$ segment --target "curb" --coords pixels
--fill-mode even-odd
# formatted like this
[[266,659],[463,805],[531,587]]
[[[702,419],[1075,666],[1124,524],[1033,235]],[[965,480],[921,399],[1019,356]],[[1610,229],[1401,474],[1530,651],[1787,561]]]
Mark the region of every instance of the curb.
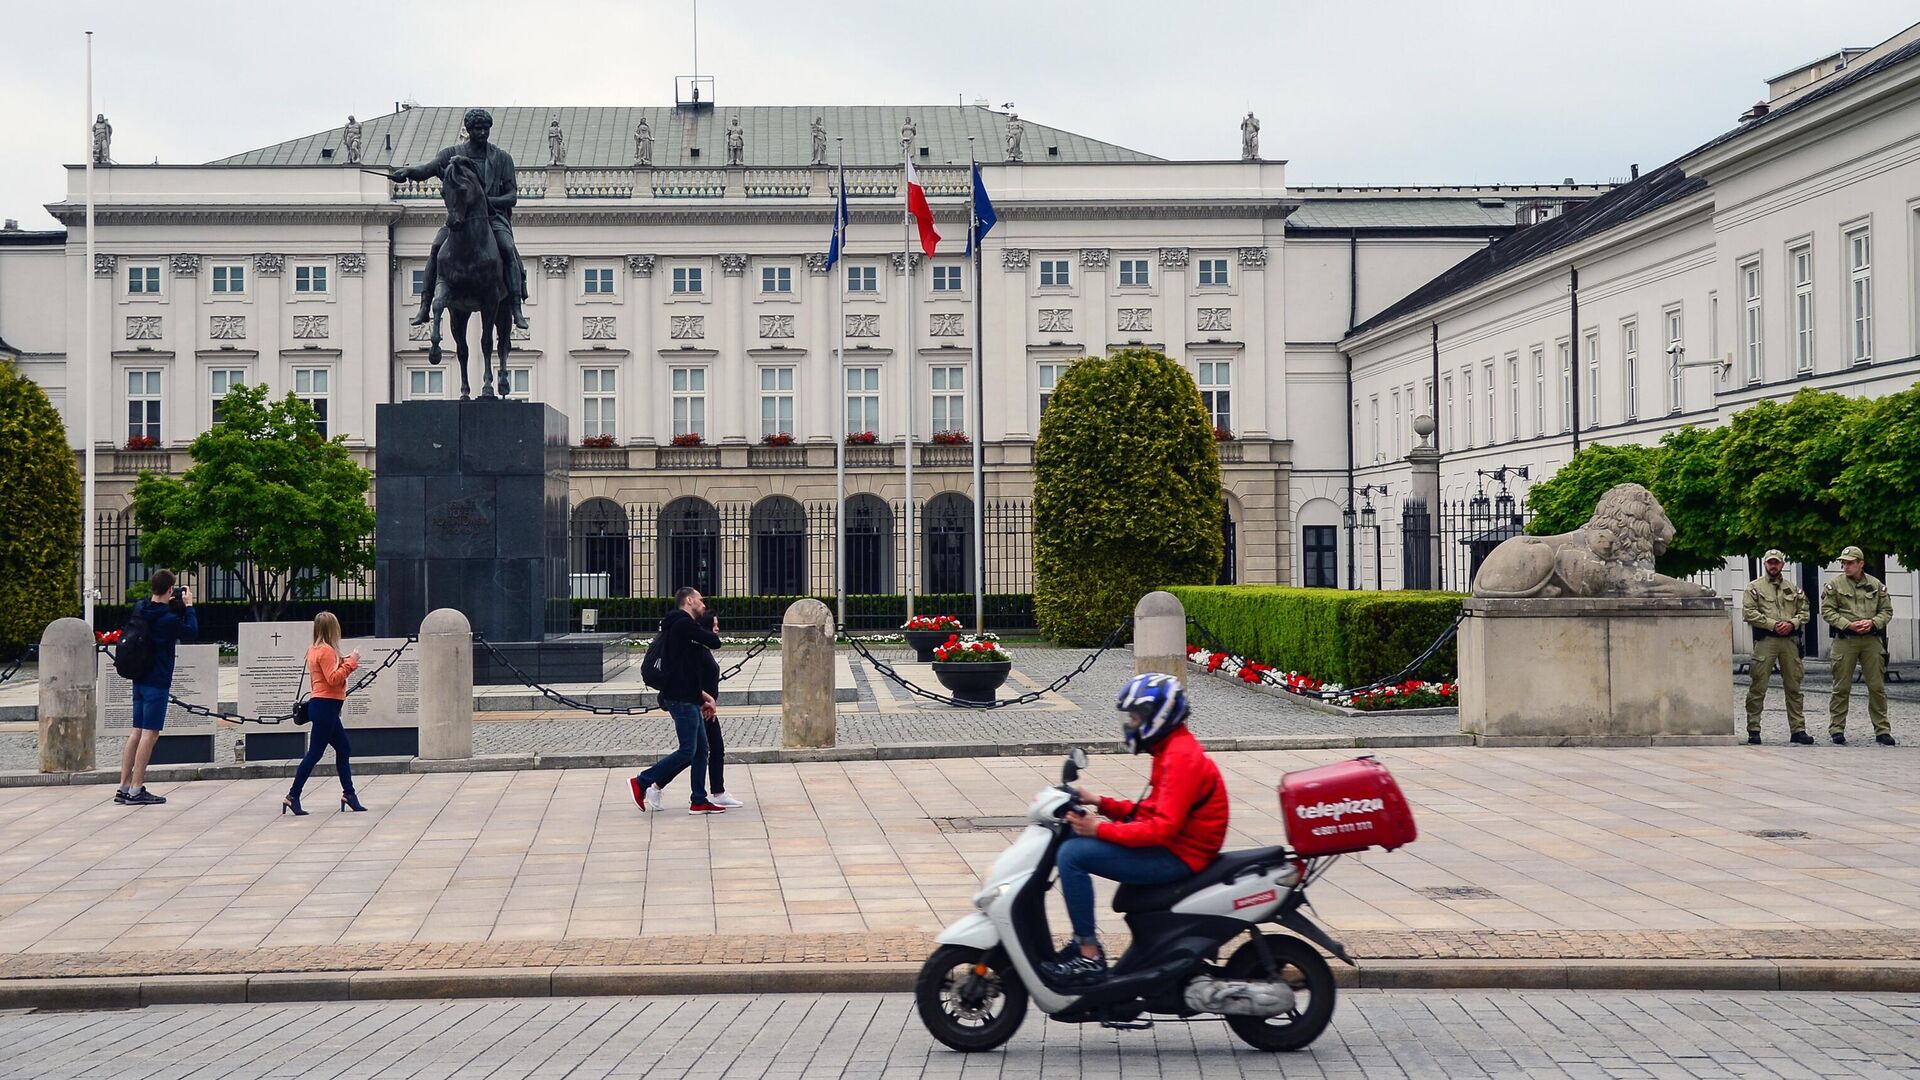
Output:
[[[119,1009],[161,1005],[373,1000],[802,993],[911,993],[920,965],[908,963],[819,963],[807,964],[676,965],[296,972],[84,978],[0,979],[0,1009]],[[1920,960],[1714,960],[1646,961],[1534,959],[1492,960],[1363,960],[1354,969],[1335,964],[1336,984],[1349,989],[1414,990],[1462,989],[1847,992],[1920,993]]]

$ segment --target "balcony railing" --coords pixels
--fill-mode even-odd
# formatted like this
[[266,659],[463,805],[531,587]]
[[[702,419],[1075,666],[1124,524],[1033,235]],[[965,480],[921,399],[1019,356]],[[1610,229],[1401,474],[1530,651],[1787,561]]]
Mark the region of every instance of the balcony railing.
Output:
[[113,452],[112,472],[117,475],[136,475],[144,471],[166,474],[169,469],[169,453],[163,450],[147,451],[135,451],[117,450]]
[[656,467],[660,469],[706,469],[719,468],[721,464],[721,453],[718,447],[663,447],[656,452]]
[[924,467],[945,467],[970,466],[972,461],[973,447],[969,445],[925,445],[920,448],[920,464]]
[[748,452],[748,467],[753,468],[798,468],[807,466],[807,453],[803,447],[786,446],[784,447],[751,447]]
[[745,178],[745,192],[749,198],[770,197],[807,197],[811,192],[811,170],[798,168],[780,169],[756,169],[747,171]]
[[630,198],[634,191],[634,169],[568,169],[564,175],[567,198]]
[[1223,440],[1216,443],[1220,462],[1225,463],[1239,463],[1244,461],[1244,445],[1236,441],[1230,440]]
[[657,169],[652,174],[652,189],[656,198],[719,198],[725,195],[726,175],[723,169]]
[[885,468],[889,469],[894,467],[894,446],[864,445],[862,446],[847,446],[846,451],[846,465],[850,468]]
[[628,467],[628,452],[623,448],[572,448],[570,452],[570,467],[575,471],[624,469]]
[[[729,169],[716,167],[616,168],[585,167],[557,169],[534,167],[517,172],[517,194],[522,200],[546,199],[550,178],[558,171],[565,198],[631,199],[637,196],[680,199],[719,199],[727,196]],[[744,194],[750,198],[789,198],[832,197],[835,180],[830,175],[819,191],[814,188],[816,170],[803,167],[751,167],[740,170]],[[847,170],[848,195],[854,198],[892,198],[900,193],[901,171],[899,167],[862,167]],[[918,171],[928,195],[937,198],[966,197],[969,179],[964,167],[932,166]],[[410,201],[439,201],[442,183],[436,178],[393,185],[393,198]]]

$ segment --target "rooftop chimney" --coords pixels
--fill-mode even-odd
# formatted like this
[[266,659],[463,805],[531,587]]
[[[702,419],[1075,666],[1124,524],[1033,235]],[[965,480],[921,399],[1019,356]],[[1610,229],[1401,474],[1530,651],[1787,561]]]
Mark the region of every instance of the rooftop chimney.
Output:
[[1768,114],[1771,108],[1766,101],[1756,102],[1754,106],[1738,118],[1741,123],[1753,121]]
[[1638,163],[1633,163],[1630,167],[1630,179],[1637,180],[1640,175],[1640,167]]
[[17,219],[5,219],[4,226],[0,231],[13,232],[20,231],[19,223]]

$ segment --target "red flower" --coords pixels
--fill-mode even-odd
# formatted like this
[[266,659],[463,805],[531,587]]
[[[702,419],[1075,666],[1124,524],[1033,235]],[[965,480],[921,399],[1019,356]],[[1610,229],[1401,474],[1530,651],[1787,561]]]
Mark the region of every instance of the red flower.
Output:
[[1223,652],[1214,652],[1209,658],[1207,663],[1206,670],[1210,673],[1217,672],[1227,658],[1227,654]]

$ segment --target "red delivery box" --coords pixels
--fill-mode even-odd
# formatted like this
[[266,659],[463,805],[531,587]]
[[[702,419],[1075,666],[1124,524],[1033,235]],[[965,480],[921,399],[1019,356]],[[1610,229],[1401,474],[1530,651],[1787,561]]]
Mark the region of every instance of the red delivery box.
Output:
[[1278,789],[1289,844],[1300,856],[1313,857],[1360,851],[1372,847],[1392,850],[1417,839],[1417,829],[1407,801],[1387,768],[1369,756],[1283,775]]

